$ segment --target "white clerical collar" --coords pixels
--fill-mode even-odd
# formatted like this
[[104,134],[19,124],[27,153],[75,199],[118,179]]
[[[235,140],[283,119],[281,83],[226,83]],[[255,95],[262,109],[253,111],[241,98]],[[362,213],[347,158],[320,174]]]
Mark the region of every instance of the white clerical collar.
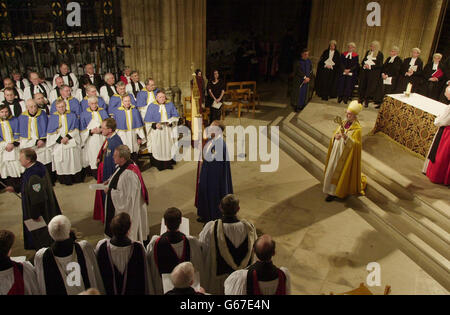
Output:
[[351,59],[352,59],[353,54],[351,53],[353,52],[348,52],[346,56],[346,58]]
[[411,58],[411,60],[410,65],[414,65],[417,59],[418,58]]
[[438,69],[439,63],[433,63],[433,67],[432,70],[436,71]]
[[389,63],[393,63],[395,60],[397,56],[391,56],[390,59]]

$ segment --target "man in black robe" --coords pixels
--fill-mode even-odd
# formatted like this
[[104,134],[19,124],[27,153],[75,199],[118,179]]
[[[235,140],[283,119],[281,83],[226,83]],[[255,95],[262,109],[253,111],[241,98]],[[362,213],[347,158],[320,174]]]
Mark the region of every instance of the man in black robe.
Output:
[[419,48],[413,48],[412,50],[411,57],[405,59],[400,70],[400,73],[396,89],[396,93],[403,93],[407,90],[407,86],[410,82],[412,85],[412,93],[416,93],[418,91],[423,80],[422,74],[423,70],[423,62],[420,57],[421,51]]
[[94,65],[90,64],[86,64],[88,65],[85,65],[85,74],[83,74],[80,78],[80,82],[82,86],[84,86],[88,84],[91,85],[95,86],[97,90],[101,90],[100,89],[104,82],[103,81],[102,77],[98,74],[95,73]]
[[[41,248],[49,246],[52,242],[46,227],[53,217],[62,214],[54,192],[52,182],[45,166],[41,163],[37,161],[37,155],[35,151],[31,149],[23,149],[20,153],[20,163],[26,169],[22,177],[21,194],[22,198],[24,242],[24,246],[26,250],[38,250]],[[45,220],[45,227],[32,231],[27,228],[26,222],[35,223],[41,222]],[[7,192],[14,192],[14,187],[8,187]]]
[[385,95],[392,94],[396,89],[396,85],[402,63],[402,59],[398,56],[399,52],[399,48],[397,46],[393,46],[390,52],[390,57],[387,58],[383,66],[382,73],[381,75],[383,80],[383,88],[375,101],[378,105],[374,108],[379,109],[383,100]]
[[449,101],[445,95],[446,90],[449,85],[450,87],[450,57],[448,57],[445,62],[442,63],[442,68],[444,72],[443,83],[443,88],[440,97],[439,101],[445,104],[447,104],[450,102]]
[[444,82],[445,78],[444,74],[444,70],[441,62],[442,58],[442,54],[436,54],[433,55],[433,60],[426,65],[423,71],[423,82],[421,87],[419,93],[429,98],[433,99],[437,101],[440,99],[442,89],[444,86]]
[[380,50],[380,42],[375,41],[370,44],[370,50],[366,53],[365,57],[362,62],[361,66],[362,68],[360,76],[359,89],[359,102],[364,104],[364,107],[368,108],[370,100],[373,100],[378,105],[377,95],[379,95],[383,85],[381,74],[384,58],[383,54]]
[[341,57],[339,52],[336,48],[337,42],[333,39],[330,43],[329,48],[323,52],[323,53],[318,64],[317,72],[316,85],[316,92],[319,97],[326,101],[329,99],[336,98],[337,96],[337,81],[341,67],[340,65]]
[[337,93],[338,99],[338,103],[344,102],[346,104],[351,101],[354,89],[358,80],[359,66],[359,55],[355,52],[356,48],[356,44],[352,42],[348,44],[348,50],[341,55],[340,68],[340,75],[338,81],[338,88]]

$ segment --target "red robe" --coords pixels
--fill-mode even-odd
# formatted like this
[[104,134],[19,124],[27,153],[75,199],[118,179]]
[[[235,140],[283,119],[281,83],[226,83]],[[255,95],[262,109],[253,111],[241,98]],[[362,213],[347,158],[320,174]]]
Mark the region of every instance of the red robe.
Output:
[[450,185],[450,126],[446,126],[443,130],[435,157],[433,160],[430,160],[426,174],[430,181],[437,184]]

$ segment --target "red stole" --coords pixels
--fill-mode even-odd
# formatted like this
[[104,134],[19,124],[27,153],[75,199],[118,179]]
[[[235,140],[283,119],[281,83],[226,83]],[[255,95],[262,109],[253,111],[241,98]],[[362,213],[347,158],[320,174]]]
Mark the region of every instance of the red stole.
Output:
[[139,179],[141,184],[141,188],[142,196],[144,199],[147,205],[149,204],[149,198],[148,191],[146,187],[140,171],[138,167],[138,166],[133,163],[131,163],[127,168],[127,169],[132,171],[137,175]]
[[[286,277],[284,273],[280,270],[278,270],[278,278],[279,280],[277,289],[275,295],[286,295]],[[253,269],[253,283],[254,295],[258,296],[262,296],[262,294],[259,285],[257,275],[257,271]]]
[[13,262],[14,283],[7,295],[25,295],[25,290],[23,274],[23,265],[22,268],[20,268],[18,263]]

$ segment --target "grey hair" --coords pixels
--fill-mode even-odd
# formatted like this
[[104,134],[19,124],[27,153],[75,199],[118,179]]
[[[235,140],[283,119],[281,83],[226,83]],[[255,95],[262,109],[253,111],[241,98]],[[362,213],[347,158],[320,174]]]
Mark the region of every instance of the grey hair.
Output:
[[171,274],[171,279],[175,288],[179,288],[183,289],[185,288],[189,288],[194,280],[195,270],[193,264],[190,262],[183,262],[175,267]]
[[420,49],[416,47],[417,48],[413,48],[412,51],[415,51],[419,54],[421,54],[421,50]]
[[98,97],[96,96],[92,96],[88,98],[88,104],[94,103],[98,104]]
[[114,79],[114,75],[111,73],[106,73],[104,77],[104,80],[107,81],[108,77],[113,77]]
[[49,233],[53,240],[58,241],[62,241],[66,240],[70,238],[71,223],[69,219],[65,216],[61,215],[57,216],[56,216],[49,222],[48,227],[48,229]]
[[116,150],[119,154],[119,158],[120,157],[126,160],[130,160],[131,156],[131,152],[128,146],[126,145],[121,145],[117,147]]

